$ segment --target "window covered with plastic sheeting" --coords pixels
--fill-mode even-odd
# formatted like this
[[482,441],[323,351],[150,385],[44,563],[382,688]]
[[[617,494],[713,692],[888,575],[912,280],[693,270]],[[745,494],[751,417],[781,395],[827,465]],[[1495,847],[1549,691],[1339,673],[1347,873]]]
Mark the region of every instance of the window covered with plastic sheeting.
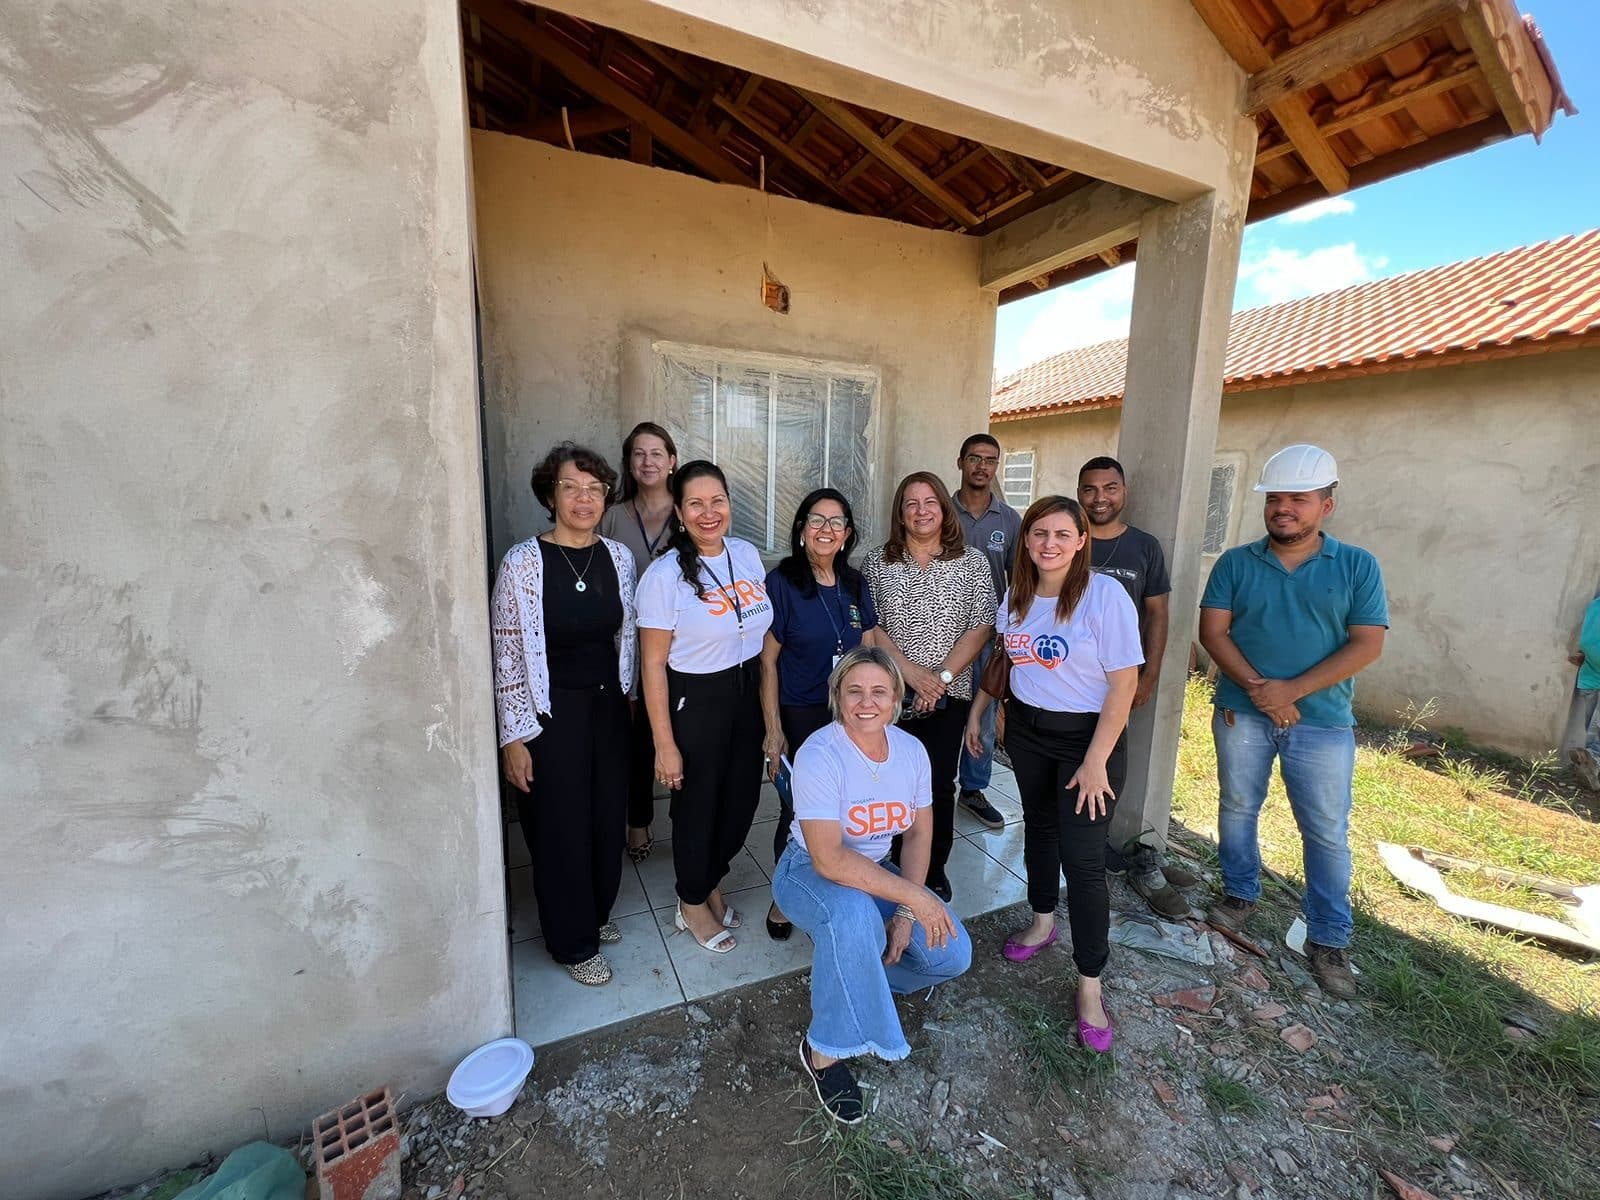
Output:
[[790,522],[800,501],[817,486],[833,486],[850,499],[863,544],[871,540],[875,517],[872,443],[880,379],[875,367],[659,342],[654,344],[653,402],[656,420],[679,432],[679,462],[703,457],[717,463],[727,475],[734,514],[733,533],[773,555],[788,552]]
[[1235,462],[1215,462],[1210,477],[1202,552],[1206,554],[1220,554],[1226,547],[1238,466]]
[[1002,491],[1007,503],[1020,511],[1025,511],[1034,499],[1035,452],[1031,449],[1006,452],[1003,462]]

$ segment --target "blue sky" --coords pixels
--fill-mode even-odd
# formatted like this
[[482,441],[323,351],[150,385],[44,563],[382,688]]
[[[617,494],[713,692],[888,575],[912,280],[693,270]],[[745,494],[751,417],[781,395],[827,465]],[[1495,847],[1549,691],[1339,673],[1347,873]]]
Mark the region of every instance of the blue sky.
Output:
[[[1523,136],[1248,227],[1244,238],[1235,308],[1250,308],[1600,227],[1600,17],[1595,0],[1523,0],[1544,31],[1579,117],[1558,116],[1541,145]],[[1132,264],[999,308],[995,369],[1001,375],[1065,349],[1126,336],[1133,285]]]

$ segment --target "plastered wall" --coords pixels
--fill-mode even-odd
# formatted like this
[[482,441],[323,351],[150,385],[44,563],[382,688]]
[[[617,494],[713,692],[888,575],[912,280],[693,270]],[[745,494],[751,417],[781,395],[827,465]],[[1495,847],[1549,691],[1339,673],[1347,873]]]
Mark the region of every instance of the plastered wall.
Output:
[[[1357,679],[1357,707],[1377,720],[1390,720],[1410,702],[1439,704],[1432,728],[1459,726],[1481,743],[1532,756],[1561,745],[1567,733],[1575,672],[1566,662],[1584,608],[1600,587],[1600,468],[1589,431],[1600,399],[1600,352],[1589,350],[1224,396],[1217,452],[1241,462],[1229,544],[1261,537],[1259,500],[1250,490],[1267,456],[1284,445],[1305,440],[1328,448],[1340,463],[1339,507],[1327,526],[1332,534],[1375,552],[1384,569],[1393,623],[1382,659]],[[1116,452],[1118,411],[996,423],[1002,441],[1038,446],[1040,488],[1073,493],[1078,465],[1095,454]],[[1138,479],[1131,479],[1129,516],[1137,523]]]
[[1234,130],[1245,77],[1186,0],[896,0],[561,0],[563,11],[717,61],[1065,166],[1100,179],[1174,200],[1234,187],[1238,155],[1253,155],[1254,138],[1241,145]]
[[[641,374],[626,362],[654,338],[720,348],[802,356],[877,366],[883,374],[876,471],[880,513],[900,476],[927,467],[952,477],[961,438],[986,426],[994,332],[994,297],[977,286],[978,244],[974,239],[846,214],[652,168],[571,152],[507,135],[475,132],[472,137],[485,346],[491,503],[496,554],[549,524],[528,489],[530,468],[552,443],[565,437],[590,442],[619,467],[621,438],[649,409]],[[759,301],[763,262],[792,290],[791,313],[774,314]]]
[[10,4],[0,17],[0,555],[0,1194],[66,1200],[259,1137],[290,1139],[319,1112],[384,1082],[413,1095],[438,1089],[462,1052],[510,1027],[471,315],[468,188],[455,5],[434,0],[278,0],[252,8],[193,0],[116,0],[103,4]]

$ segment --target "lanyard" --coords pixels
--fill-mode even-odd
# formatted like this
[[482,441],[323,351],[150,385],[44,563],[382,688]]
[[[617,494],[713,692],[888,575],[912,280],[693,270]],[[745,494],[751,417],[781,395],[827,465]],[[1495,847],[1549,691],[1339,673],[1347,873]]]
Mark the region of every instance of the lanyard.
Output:
[[717,586],[731,601],[737,621],[739,637],[742,641],[746,635],[742,611],[742,607],[737,590],[731,558],[731,546],[726,549],[728,564],[729,584],[723,585],[708,561],[703,561],[702,565]]
[[[819,582],[816,586],[817,598],[823,608],[836,639],[836,654],[842,654],[844,649],[842,642],[842,631],[839,623],[835,621],[833,611],[823,595],[823,586]],[[835,600],[840,606],[840,615],[843,616],[842,603],[839,597],[839,586],[836,581],[834,588]]]
[[637,502],[635,502],[634,515],[642,540],[646,547],[648,556],[653,558],[661,541],[671,524],[671,516],[664,522],[661,530],[653,540],[649,537],[638,508]]

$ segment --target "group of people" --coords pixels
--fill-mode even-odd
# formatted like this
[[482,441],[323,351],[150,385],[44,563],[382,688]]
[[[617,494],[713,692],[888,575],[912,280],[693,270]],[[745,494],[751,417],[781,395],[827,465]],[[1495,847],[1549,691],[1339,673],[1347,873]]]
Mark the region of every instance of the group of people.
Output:
[[[1020,515],[996,492],[1002,449],[987,432],[967,437],[956,457],[961,483],[953,496],[934,472],[912,472],[896,486],[885,541],[851,562],[860,538],[849,499],[830,487],[810,492],[792,515],[787,556],[768,572],[755,545],[733,536],[733,502],[723,471],[705,459],[680,463],[670,431],[646,421],[623,441],[623,480],[597,452],[558,444],[532,472],[532,489],[555,526],[506,554],[493,594],[495,677],[504,776],[516,790],[548,952],[580,983],[600,986],[613,976],[601,948],[622,936],[611,919],[624,855],[648,857],[657,786],[670,793],[677,926],[710,954],[733,953],[747,921],[720,889],[753,824],[763,777],[776,781],[781,799],[766,934],[781,941],[797,926],[814,940],[811,1022],[797,1050],[825,1109],[845,1124],[862,1119],[861,1095],[845,1060],[867,1053],[894,1060],[909,1053],[892,997],[956,977],[971,964],[971,941],[949,906],[956,802],[992,829],[1005,823],[987,798],[999,715],[1022,801],[1029,923],[1004,940],[1003,956],[1022,963],[1056,943],[1061,874],[1065,874],[1080,1041],[1092,1051],[1109,1051],[1115,1031],[1099,985],[1110,954],[1107,870],[1122,870],[1155,907],[1189,904],[1178,890],[1197,882],[1148,845],[1109,846],[1107,834],[1124,781],[1128,716],[1153,696],[1167,639],[1169,582],[1159,541],[1122,521],[1128,481],[1114,458],[1086,462],[1075,497],[1042,496]],[[1333,460],[1265,477],[1267,538],[1221,557],[1202,605],[1201,638],[1226,677],[1216,699],[1225,895],[1213,917],[1241,931],[1259,891],[1254,824],[1276,753],[1306,838],[1312,962],[1324,984],[1345,995],[1349,860],[1336,778],[1339,724],[1352,752],[1348,678],[1375,655],[1386,619],[1376,563],[1319,531],[1332,506]]]

